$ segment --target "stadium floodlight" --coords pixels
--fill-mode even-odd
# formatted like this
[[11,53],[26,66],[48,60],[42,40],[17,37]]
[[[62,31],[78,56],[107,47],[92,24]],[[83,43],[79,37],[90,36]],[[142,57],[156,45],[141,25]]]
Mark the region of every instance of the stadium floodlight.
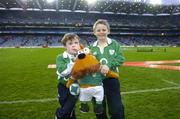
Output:
[[89,3],[87,4],[93,4],[97,2],[97,0],[85,0]]
[[150,4],[152,4],[156,5],[156,4],[160,5],[162,1],[160,0],[150,0],[150,2],[149,0]]
[[55,1],[56,0],[45,0],[49,3],[51,3]]
[[141,2],[141,0],[134,0],[134,2]]

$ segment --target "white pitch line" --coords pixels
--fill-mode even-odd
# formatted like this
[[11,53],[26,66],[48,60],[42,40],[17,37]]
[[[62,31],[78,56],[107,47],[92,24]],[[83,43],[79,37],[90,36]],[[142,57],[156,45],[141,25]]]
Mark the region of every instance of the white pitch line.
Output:
[[[57,101],[57,98],[48,98],[44,99],[39,99],[25,100],[10,101],[0,101],[0,104],[10,104],[25,103],[37,103],[41,102],[42,103],[46,102]],[[141,90],[137,90],[125,92],[121,92],[122,95],[131,94],[143,93],[152,92],[157,92],[169,90],[176,90],[180,89],[180,86],[176,87],[171,87],[156,89],[151,89]]]
[[36,103],[43,102],[41,103],[54,101],[58,100],[55,98],[47,98],[45,99],[34,99],[24,100],[10,101],[0,101],[0,104],[10,104],[23,103],[33,103],[38,102]]
[[157,92],[169,90],[176,90],[180,89],[180,87],[166,87],[168,88],[154,89],[150,89],[142,90],[138,90],[126,92],[122,92],[121,94],[135,94],[140,93],[153,92]]
[[175,82],[163,79],[160,79],[163,81],[167,83],[172,84],[176,86],[180,86],[180,84],[176,83]]

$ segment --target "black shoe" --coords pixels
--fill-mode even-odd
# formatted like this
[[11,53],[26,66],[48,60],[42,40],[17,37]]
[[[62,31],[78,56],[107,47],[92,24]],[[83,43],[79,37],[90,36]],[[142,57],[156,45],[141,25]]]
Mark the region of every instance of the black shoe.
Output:
[[95,104],[94,107],[94,112],[97,114],[102,114],[103,112],[103,105],[101,104]]
[[89,107],[87,103],[83,104],[85,103],[81,103],[80,111],[83,113],[85,113],[89,112]]

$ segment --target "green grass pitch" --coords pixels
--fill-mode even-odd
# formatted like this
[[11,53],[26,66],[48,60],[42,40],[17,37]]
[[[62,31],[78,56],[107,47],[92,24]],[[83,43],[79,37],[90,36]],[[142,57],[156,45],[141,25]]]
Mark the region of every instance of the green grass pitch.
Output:
[[[62,52],[62,49],[58,48],[18,48],[14,49],[0,49],[0,119],[53,119],[55,111],[59,104],[56,99],[57,95],[57,78],[55,69],[48,69],[47,66],[49,64],[54,64],[57,54]],[[120,67],[121,86],[122,98],[125,108],[125,113],[126,119],[178,119],[180,116],[180,71],[166,70],[145,68],[131,67]],[[165,53],[160,50],[157,52],[136,52],[136,48],[124,48],[124,56],[126,57],[126,61],[147,61],[170,60],[180,60],[180,48],[167,48]],[[90,113],[85,114],[79,113],[79,101],[76,105],[76,111],[78,119],[96,119],[91,107]],[[178,66],[180,64],[172,64]]]

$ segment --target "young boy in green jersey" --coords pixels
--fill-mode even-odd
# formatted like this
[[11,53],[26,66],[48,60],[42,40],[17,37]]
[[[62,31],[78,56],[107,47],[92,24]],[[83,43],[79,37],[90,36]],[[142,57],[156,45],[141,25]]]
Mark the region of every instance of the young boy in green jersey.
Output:
[[[115,40],[108,37],[108,36],[110,33],[110,27],[108,22],[106,21],[108,20],[100,19],[96,21],[93,26],[93,32],[97,39],[90,47],[91,50],[94,56],[103,64],[101,67],[101,72],[102,74],[106,74],[109,70],[119,73],[118,67],[122,66],[122,65],[125,59],[122,53],[121,47],[119,43]],[[102,114],[96,114],[97,119],[107,119],[106,108],[106,103],[107,103],[110,116],[111,119],[123,119],[125,118],[124,113],[124,107],[121,99],[120,90],[120,81],[115,78],[110,78],[104,77],[103,80],[103,84],[105,99],[103,102],[103,105],[104,109]]]
[[56,111],[56,118],[59,119],[76,119],[76,117],[74,109],[77,99],[77,96],[71,95],[69,90],[70,89],[66,87],[66,84],[68,80],[70,77],[70,75],[74,62],[77,52],[80,48],[80,38],[76,34],[70,33],[66,33],[68,34],[65,34],[61,41],[64,46],[66,50],[61,54],[58,55],[56,61],[57,72],[56,72],[58,76],[58,94],[59,102],[61,106],[62,107],[58,107]]

